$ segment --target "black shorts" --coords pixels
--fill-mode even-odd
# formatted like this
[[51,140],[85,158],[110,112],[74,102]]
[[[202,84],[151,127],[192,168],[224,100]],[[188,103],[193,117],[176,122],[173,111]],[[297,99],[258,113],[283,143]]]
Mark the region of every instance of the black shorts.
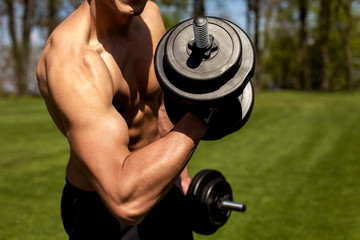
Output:
[[87,240],[94,239],[105,240],[120,239],[124,240],[165,239],[193,240],[192,232],[189,225],[189,215],[184,194],[179,187],[179,183],[172,187],[166,196],[153,208],[140,225],[136,226],[129,226],[117,221],[113,215],[108,210],[97,193],[80,190],[73,186],[67,180],[63,193],[61,204],[61,210],[63,223],[70,240]]

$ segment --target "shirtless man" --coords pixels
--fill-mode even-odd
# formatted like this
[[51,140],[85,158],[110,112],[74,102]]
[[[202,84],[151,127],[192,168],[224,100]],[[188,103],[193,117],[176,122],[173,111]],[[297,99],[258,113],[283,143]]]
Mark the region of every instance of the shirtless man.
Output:
[[[186,171],[186,166],[198,143],[208,129],[200,118],[188,112],[171,130],[166,113],[161,105],[161,91],[154,73],[153,57],[157,45],[165,31],[159,10],[155,3],[145,0],[86,0],[67,19],[56,28],[50,37],[39,60],[37,71],[39,87],[50,114],[58,128],[68,140],[70,147],[70,156],[66,171],[67,184],[65,186],[62,199],[62,215],[65,228],[71,239],[192,239],[191,229],[187,228],[182,199],[190,181]],[[181,174],[181,185],[177,183]]]

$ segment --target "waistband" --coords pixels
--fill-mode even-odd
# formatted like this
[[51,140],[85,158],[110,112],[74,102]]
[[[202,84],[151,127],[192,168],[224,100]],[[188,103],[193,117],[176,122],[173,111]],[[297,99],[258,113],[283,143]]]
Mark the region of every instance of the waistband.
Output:
[[67,191],[74,194],[79,195],[86,196],[84,195],[89,196],[98,196],[97,192],[93,191],[89,191],[80,189],[71,184],[67,178],[65,179],[66,181],[65,187],[66,191]]

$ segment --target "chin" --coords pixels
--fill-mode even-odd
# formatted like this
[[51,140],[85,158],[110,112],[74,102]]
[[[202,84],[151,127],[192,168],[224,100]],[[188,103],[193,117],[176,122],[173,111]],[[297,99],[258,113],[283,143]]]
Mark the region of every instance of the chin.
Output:
[[125,11],[129,14],[136,16],[140,15],[143,11],[146,5],[147,1],[148,0],[127,0],[126,9]]
[[137,16],[138,16],[143,12],[144,8],[133,8],[132,15]]

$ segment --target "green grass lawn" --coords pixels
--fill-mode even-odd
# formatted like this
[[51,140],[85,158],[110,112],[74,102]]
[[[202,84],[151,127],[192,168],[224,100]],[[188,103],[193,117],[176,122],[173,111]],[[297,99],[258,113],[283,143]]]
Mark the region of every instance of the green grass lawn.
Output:
[[[238,132],[226,137],[220,141],[202,142],[191,160],[189,169],[192,176],[204,168],[219,169],[231,184],[235,200],[246,203],[248,210],[244,213],[233,212],[228,222],[213,235],[207,236],[195,235],[196,240],[211,239],[221,240],[242,239],[248,240],[281,239],[312,239],[317,240],[360,239],[360,93],[307,93],[282,91],[280,92],[264,92],[256,95],[254,110],[249,122]],[[52,123],[41,98],[0,100],[0,239],[66,239],[61,220],[59,208],[68,149],[67,143]]]

